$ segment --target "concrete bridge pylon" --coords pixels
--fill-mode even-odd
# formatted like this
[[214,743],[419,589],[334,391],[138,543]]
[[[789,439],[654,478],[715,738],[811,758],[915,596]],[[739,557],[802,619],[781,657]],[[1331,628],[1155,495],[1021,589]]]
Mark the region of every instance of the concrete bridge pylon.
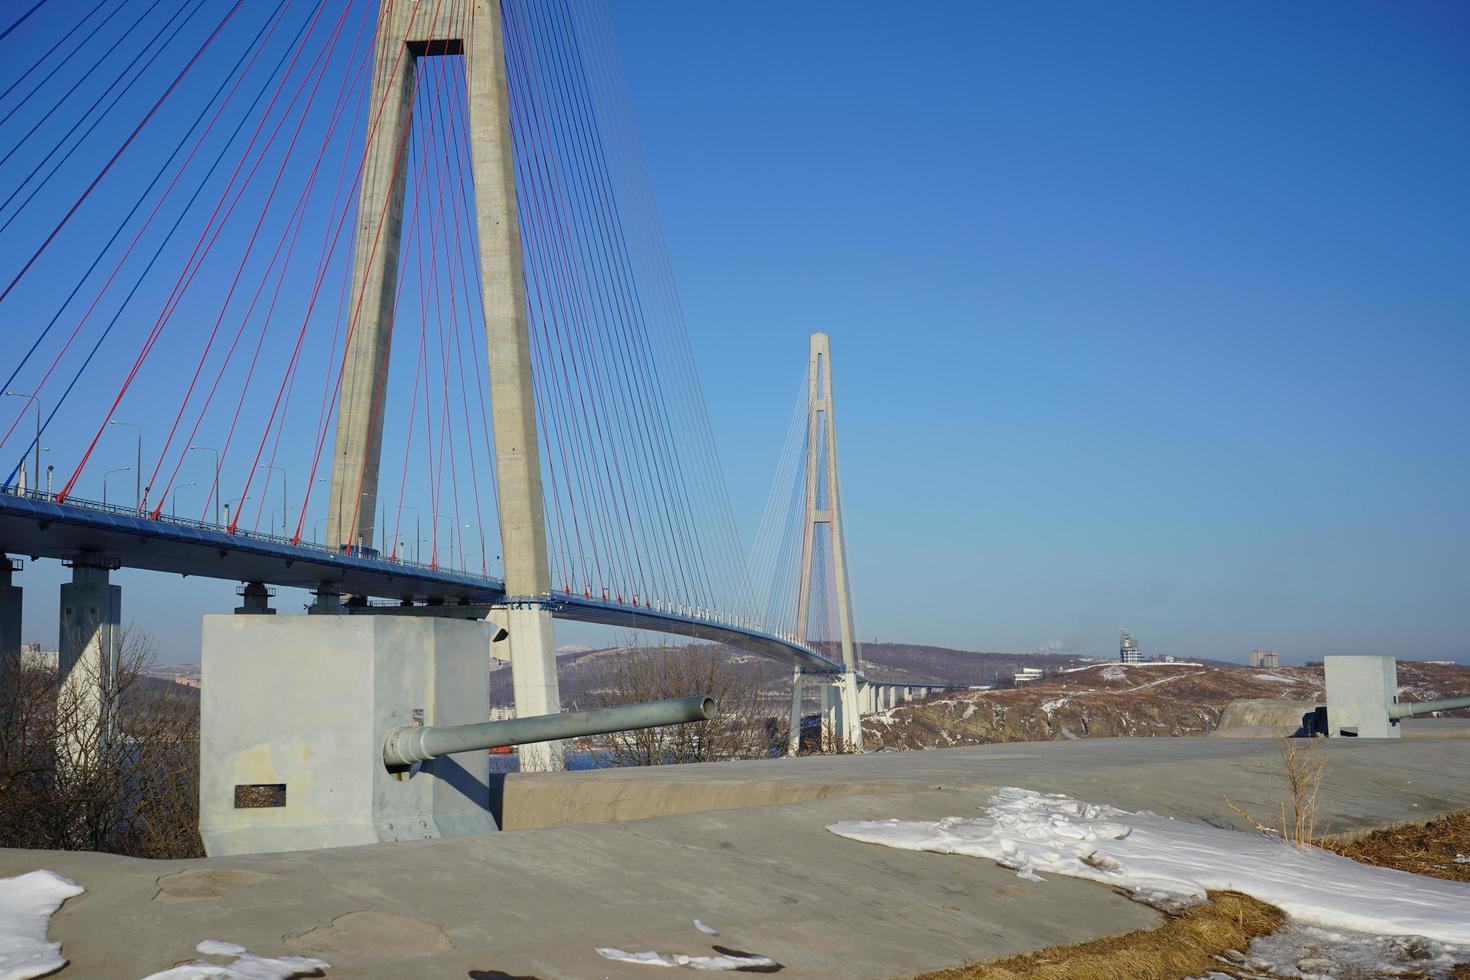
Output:
[[[489,367],[489,383],[507,603],[498,616],[509,633],[517,712],[524,717],[560,711],[551,613],[544,605],[550,585],[532,371],[500,4],[494,0],[454,0],[438,3],[381,0],[352,277],[353,322],[344,360],[328,514],[328,543],[335,547],[373,547],[387,375],[402,230],[407,167],[405,159],[420,57],[464,55],[470,147]],[[523,769],[561,768],[559,742],[522,747]]]
[[[805,511],[796,625],[804,642],[811,646],[810,604],[814,582],[813,567],[820,529],[824,528],[835,582],[838,633],[844,672],[822,688],[822,728],[847,751],[863,751],[859,659],[847,571],[845,539],[842,517],[830,339],[824,331],[811,334],[809,345],[807,443],[805,479]],[[803,680],[799,675],[793,682],[793,717],[798,717]]]

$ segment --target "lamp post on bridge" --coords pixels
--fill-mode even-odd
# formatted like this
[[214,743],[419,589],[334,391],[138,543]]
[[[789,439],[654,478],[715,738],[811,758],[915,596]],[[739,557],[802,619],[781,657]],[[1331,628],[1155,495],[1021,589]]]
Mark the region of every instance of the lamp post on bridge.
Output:
[[142,430],[139,424],[113,419],[108,421],[108,425],[118,425],[135,428],[137,435],[137,447],[135,481],[135,493],[137,500],[136,505],[141,512],[144,506],[144,493],[141,481],[141,464]]
[[406,509],[413,510],[415,514],[415,555],[414,560],[415,564],[420,563],[420,553],[419,548],[422,541],[421,526],[421,513],[418,507],[410,505],[405,505],[399,504],[399,510]]
[[188,451],[205,451],[213,454],[215,462],[215,476],[211,491],[214,502],[215,514],[215,525],[220,526],[220,509],[221,505],[220,494],[221,490],[220,481],[220,455],[217,449],[200,445],[189,445]]
[[108,502],[107,486],[109,477],[116,473],[130,472],[131,468],[126,466],[106,471],[104,475],[102,502],[105,507]]
[[35,489],[39,490],[41,462],[41,452],[42,416],[39,398],[39,391],[28,393],[7,391],[3,393],[3,397],[22,397],[27,398],[34,402],[36,423],[35,428],[34,455],[34,473],[32,478],[36,485]]
[[[259,464],[259,468],[267,469],[268,473],[267,480],[269,480],[269,471],[275,471],[280,472],[281,476],[282,490],[282,523],[281,527],[282,535],[285,536],[287,532],[286,521],[288,507],[287,500],[287,478],[285,470],[281,467],[270,464]],[[274,516],[274,510],[271,515]]]
[[188,487],[199,486],[198,481],[192,481],[174,488],[170,491],[171,495],[171,516],[177,519],[177,496],[179,491]]
[[[473,557],[479,557],[479,572],[484,576],[491,573],[485,567],[484,555],[478,551],[470,551],[469,554],[460,555],[460,572],[470,572],[464,565]],[[485,548],[485,528],[478,525],[465,525],[466,530],[472,528],[479,531],[479,547]]]

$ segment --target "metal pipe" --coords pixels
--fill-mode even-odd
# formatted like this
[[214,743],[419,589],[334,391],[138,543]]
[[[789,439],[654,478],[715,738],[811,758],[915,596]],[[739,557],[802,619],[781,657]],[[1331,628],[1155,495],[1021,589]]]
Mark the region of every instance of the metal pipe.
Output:
[[715,700],[706,694],[678,699],[641,703],[610,708],[441,727],[405,726],[392,729],[386,737],[383,750],[384,763],[390,769],[398,769],[447,754],[602,734],[708,720],[715,715]]
[[1388,713],[1390,718],[1395,720],[1417,715],[1463,708],[1470,708],[1470,696],[1462,696],[1415,703],[1393,703],[1388,706]]

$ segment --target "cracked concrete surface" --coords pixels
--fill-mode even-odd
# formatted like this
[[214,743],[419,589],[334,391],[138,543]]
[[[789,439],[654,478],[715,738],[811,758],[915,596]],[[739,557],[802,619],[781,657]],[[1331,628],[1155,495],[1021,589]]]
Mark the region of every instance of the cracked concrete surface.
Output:
[[[1157,915],[1097,884],[1060,878],[1030,883],[985,861],[861,846],[824,831],[838,819],[926,819],[977,813],[995,785],[1018,785],[1203,822],[1231,824],[1222,793],[1250,808],[1270,805],[1270,742],[1197,739],[1104,739],[598,773],[510,777],[505,805],[533,803],[561,812],[583,792],[628,801],[644,795],[707,808],[671,816],[332,850],[157,863],[89,853],[0,851],[0,876],[49,867],[89,889],[54,916],[50,934],[73,964],[57,976],[136,978],[195,957],[194,945],[205,938],[236,942],[263,956],[306,952],[333,963],[327,977],[440,977],[649,978],[655,968],[602,959],[596,946],[711,956],[714,944],[772,957],[790,977],[887,977],[1150,926]],[[1327,773],[1322,801],[1325,830],[1348,831],[1470,808],[1470,740],[1324,743]],[[768,803],[805,782],[860,790],[853,795]],[[744,782],[759,805],[740,807],[737,787]],[[695,917],[721,930],[715,940],[694,928]]]

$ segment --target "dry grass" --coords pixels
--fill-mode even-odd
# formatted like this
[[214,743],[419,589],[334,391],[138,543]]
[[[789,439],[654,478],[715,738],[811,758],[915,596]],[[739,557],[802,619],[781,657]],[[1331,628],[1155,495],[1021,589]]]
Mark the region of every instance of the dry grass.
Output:
[[1330,840],[1317,840],[1319,846],[1360,862],[1443,879],[1470,883],[1470,863],[1456,863],[1456,856],[1470,856],[1470,809],[1437,819],[1420,826],[1401,827],[1377,831],[1359,840],[1347,843]]
[[1286,919],[1280,909],[1236,892],[1211,892],[1207,902],[1189,908],[1156,928],[1070,945],[1053,947],[1008,958],[925,974],[914,980],[1009,980],[1018,976],[1064,980],[1174,980],[1204,974],[1223,965],[1215,958],[1230,950],[1244,951],[1253,937],[1274,933]]
[[1286,800],[1279,804],[1279,821],[1275,827],[1266,826],[1224,795],[1223,800],[1231,809],[1260,832],[1277,835],[1300,850],[1316,842],[1315,832],[1317,801],[1322,782],[1324,762],[1318,754],[1319,740],[1312,738],[1295,738],[1279,728],[1274,736],[1281,759]]

